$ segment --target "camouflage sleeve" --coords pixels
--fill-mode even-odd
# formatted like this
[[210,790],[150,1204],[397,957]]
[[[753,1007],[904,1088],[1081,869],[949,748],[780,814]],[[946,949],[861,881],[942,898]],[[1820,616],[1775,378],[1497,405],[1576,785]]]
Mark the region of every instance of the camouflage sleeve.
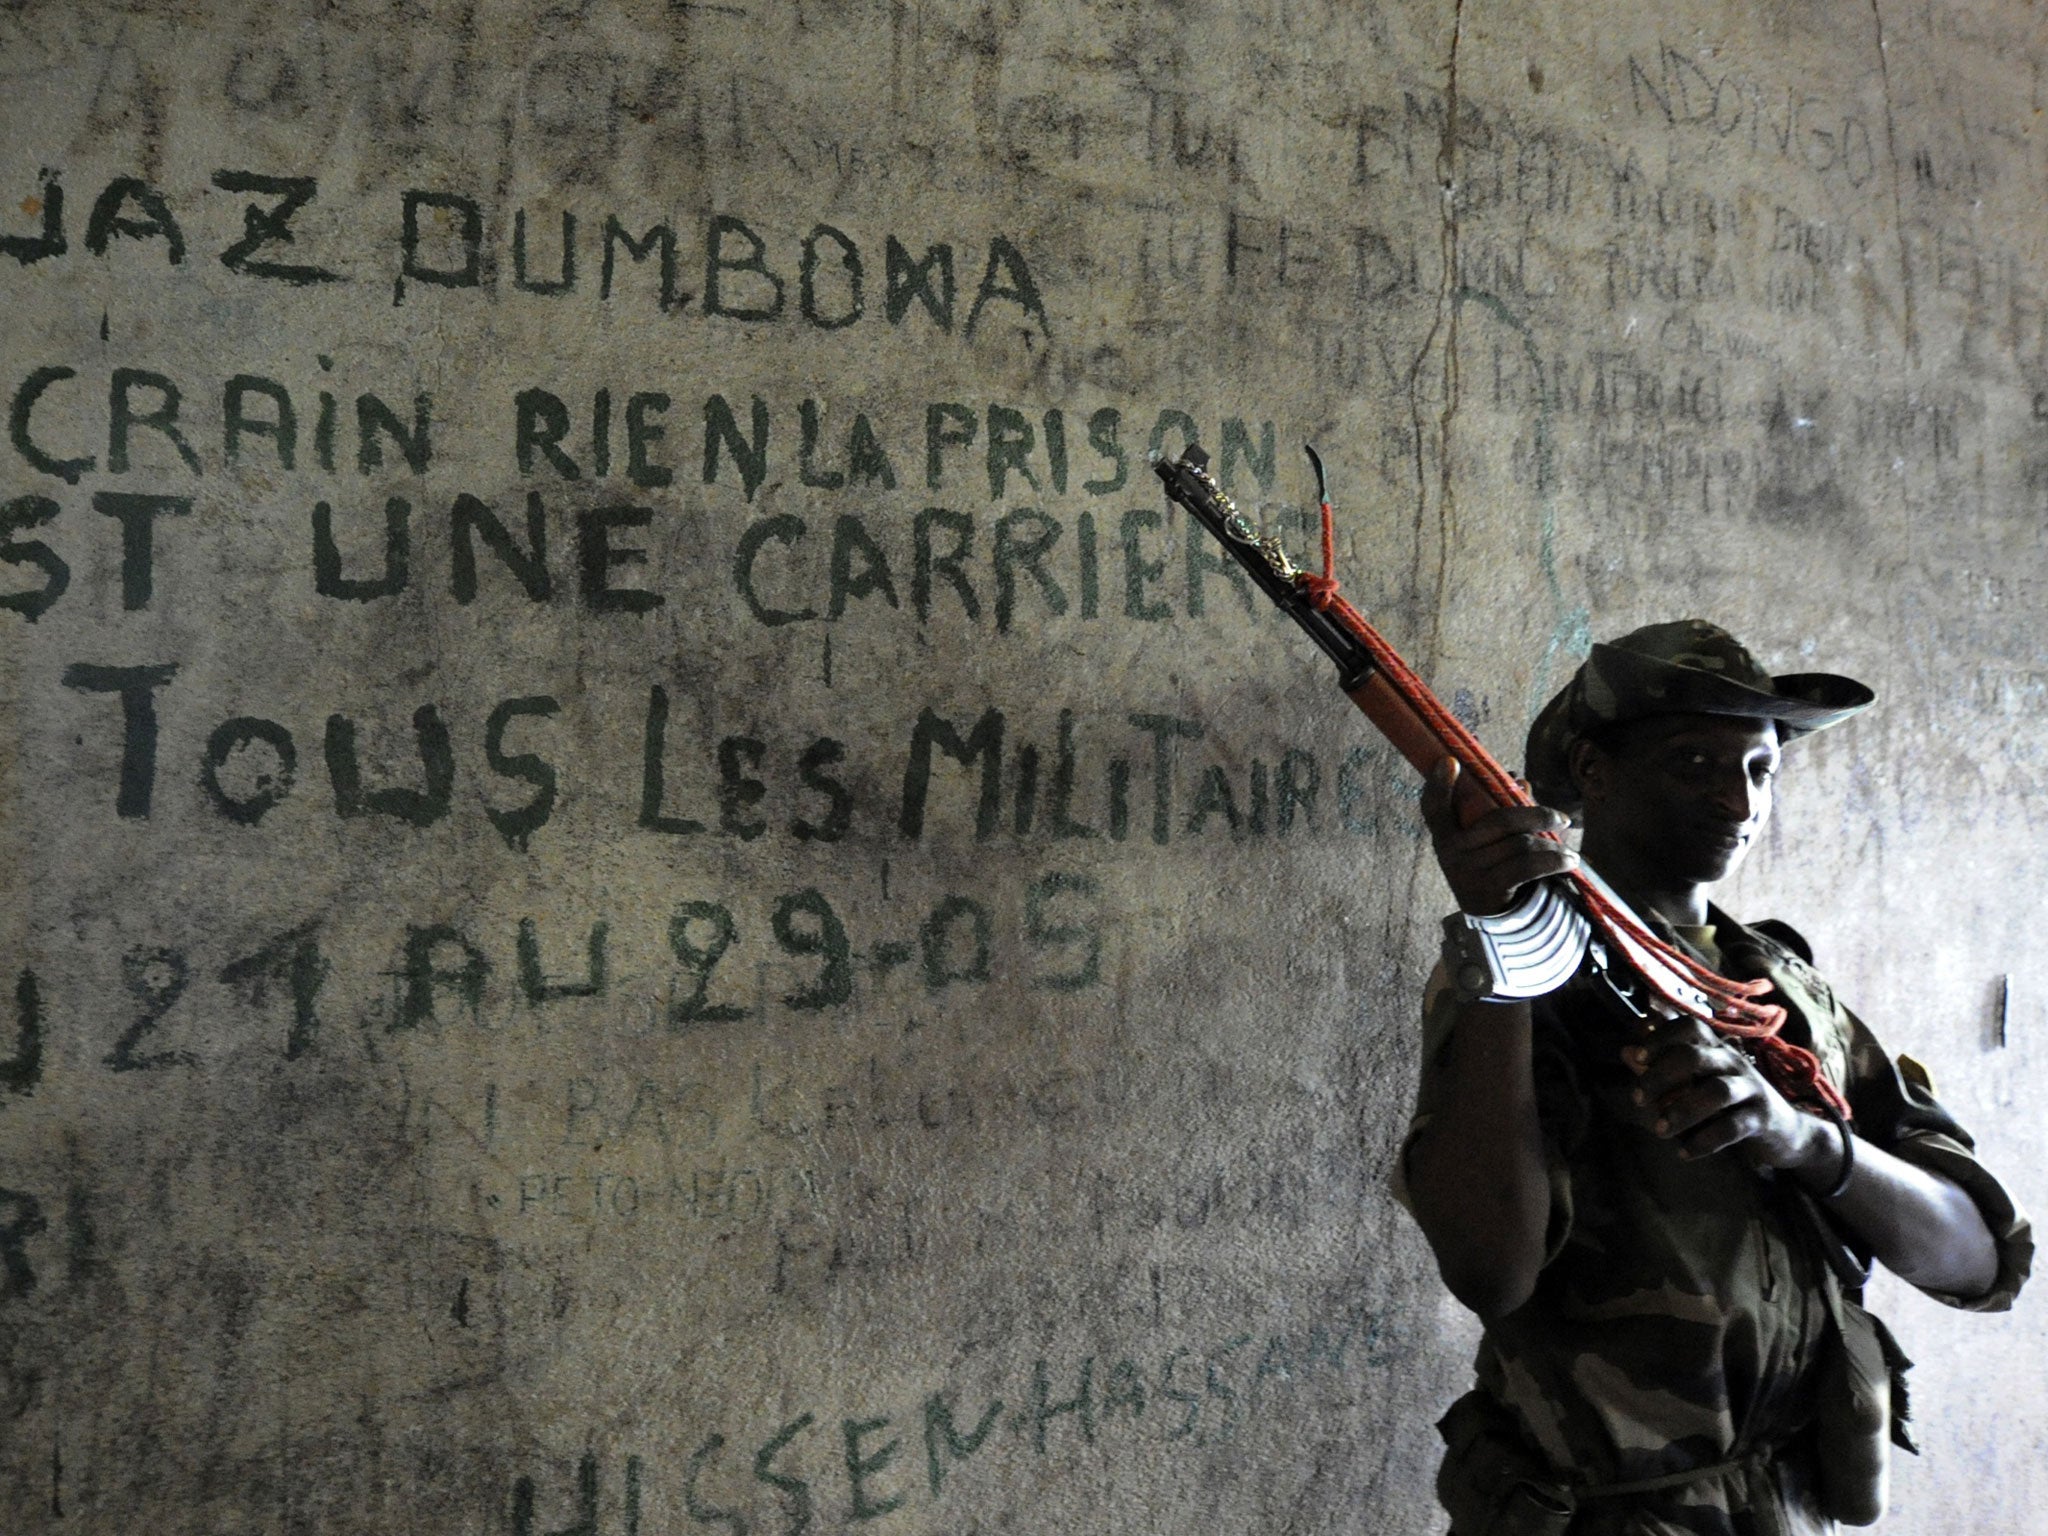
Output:
[[1903,1160],[1944,1177],[1964,1190],[1975,1201],[1999,1249],[1999,1274],[1991,1289],[1980,1296],[1964,1297],[1924,1288],[1934,1299],[1971,1312],[2008,1310],[2029,1275],[2033,1250],[2030,1224],[2001,1183],[1975,1156],[1973,1139],[1935,1097],[1929,1073],[1909,1056],[1891,1057],[1864,1023],[1845,1008],[1850,1028],[1848,1095],[1859,1135]]

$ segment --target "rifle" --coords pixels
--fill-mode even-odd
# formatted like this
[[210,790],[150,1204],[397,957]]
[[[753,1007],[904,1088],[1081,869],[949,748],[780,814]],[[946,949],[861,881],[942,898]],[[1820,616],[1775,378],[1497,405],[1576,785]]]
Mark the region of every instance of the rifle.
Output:
[[[1738,982],[1719,975],[1660,938],[1589,868],[1531,883],[1513,911],[1490,918],[1458,913],[1445,920],[1453,951],[1454,982],[1467,992],[1505,998],[1544,996],[1587,969],[1638,1019],[1689,1016],[1742,1043],[1789,1100],[1820,1113],[1847,1113],[1847,1104],[1824,1078],[1811,1054],[1779,1038],[1786,1016],[1783,1007],[1758,1001],[1769,981]],[[1258,588],[1312,638],[1337,667],[1339,687],[1417,771],[1426,775],[1448,754],[1461,764],[1452,803],[1463,825],[1499,807],[1534,805],[1528,790],[1502,767],[1361,614],[1340,596],[1334,574],[1333,516],[1322,461],[1312,447],[1305,449],[1316,471],[1322,519],[1324,572],[1318,575],[1299,567],[1275,536],[1260,533],[1210,474],[1208,453],[1191,442],[1177,458],[1154,453],[1151,461],[1169,499],[1189,513],[1232,555]]]

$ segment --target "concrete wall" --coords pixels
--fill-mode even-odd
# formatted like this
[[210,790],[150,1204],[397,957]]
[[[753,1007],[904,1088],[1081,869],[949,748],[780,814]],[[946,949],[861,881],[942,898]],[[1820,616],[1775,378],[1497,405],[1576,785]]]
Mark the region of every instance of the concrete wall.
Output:
[[[1241,497],[1307,550],[1305,439],[1333,464],[1347,587],[1505,755],[1594,635],[1693,612],[1720,618],[1783,670],[1846,669],[1880,688],[1881,711],[1796,753],[1774,836],[1731,904],[1792,919],[1891,1044],[1920,1056],[2031,1205],[2041,1201],[2048,981],[2034,936],[2047,873],[2043,514],[2048,512],[2048,59],[2039,4],[961,4],[139,0],[83,7],[29,1],[0,17],[5,544],[0,544],[0,1526],[9,1531],[387,1533],[1433,1531],[1434,1416],[1461,1387],[1474,1335],[1384,1187],[1412,1084],[1416,993],[1445,896],[1417,834],[1412,787],[1298,636],[1251,603],[1150,487],[1143,452],[1198,432]],[[2040,1314],[1961,1318],[1890,1286],[1880,1296],[1913,1355],[1927,1457],[1900,1470],[1895,1532],[2020,1532],[2045,1494]]]

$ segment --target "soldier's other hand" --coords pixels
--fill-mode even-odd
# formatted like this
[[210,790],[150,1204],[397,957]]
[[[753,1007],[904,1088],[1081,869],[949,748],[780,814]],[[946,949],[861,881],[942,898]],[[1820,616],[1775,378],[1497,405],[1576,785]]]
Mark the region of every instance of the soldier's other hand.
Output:
[[1685,1157],[1698,1158],[1737,1147],[1755,1167],[1791,1167],[1808,1157],[1815,1137],[1831,1140],[1834,1134],[1825,1123],[1800,1113],[1763,1076],[1748,1055],[1700,1021],[1688,1018],[1660,1023],[1651,1043],[1624,1047],[1623,1061],[1637,1077],[1632,1093],[1639,1119],[1653,1135],[1674,1142]]
[[1497,807],[1467,826],[1460,826],[1454,802],[1460,766],[1454,757],[1445,756],[1425,779],[1420,808],[1430,833],[1439,865],[1461,910],[1476,915],[1498,914],[1513,906],[1524,884],[1578,867],[1578,855],[1557,839],[1570,824],[1565,815],[1544,807]]

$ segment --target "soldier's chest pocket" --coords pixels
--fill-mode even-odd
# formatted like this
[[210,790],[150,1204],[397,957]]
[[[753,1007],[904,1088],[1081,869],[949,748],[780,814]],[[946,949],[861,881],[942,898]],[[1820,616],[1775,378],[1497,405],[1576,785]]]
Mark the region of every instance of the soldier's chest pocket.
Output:
[[1849,1078],[1849,1046],[1847,1022],[1830,984],[1817,972],[1795,957],[1788,957],[1773,972],[1779,996],[1804,1021],[1812,1048],[1829,1080],[1839,1088],[1845,1088]]
[[1832,1020],[1837,1014],[1836,998],[1831,986],[1816,970],[1793,956],[1787,962],[1785,968],[1789,978],[1812,1004],[1814,1011],[1810,1018]]

